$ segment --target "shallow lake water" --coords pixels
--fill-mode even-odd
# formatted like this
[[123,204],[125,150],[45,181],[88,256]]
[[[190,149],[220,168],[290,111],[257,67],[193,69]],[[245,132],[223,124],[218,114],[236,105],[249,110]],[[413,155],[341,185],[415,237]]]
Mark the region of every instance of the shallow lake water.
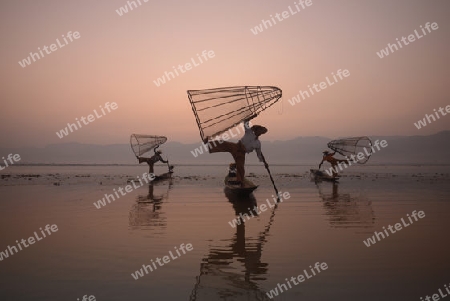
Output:
[[[249,198],[237,197],[222,187],[227,166],[177,166],[172,179],[150,185],[144,184],[98,208],[93,204],[122,187],[147,170],[142,166],[18,166],[0,174],[0,187],[0,252],[7,252],[21,240],[41,233],[40,228],[55,224],[58,230],[0,261],[1,300],[80,300],[85,295],[94,295],[97,300],[270,300],[267,294],[278,287],[276,300],[415,300],[433,294],[450,282],[450,246],[448,239],[450,203],[450,168],[431,166],[369,166],[345,170],[339,183],[310,181],[309,166],[271,166],[278,191],[290,196],[275,206],[274,190],[265,170],[260,166],[248,166],[249,179],[260,186]],[[403,222],[409,225],[367,247],[364,241],[391,225]],[[424,211],[424,218],[408,220],[414,211]],[[312,274],[315,263],[326,263],[327,268]],[[153,270],[139,276],[136,272],[153,263]],[[305,274],[309,275],[300,283],[286,280]],[[248,215],[240,225],[233,224],[232,219]],[[267,209],[256,214],[252,208],[267,204]],[[156,172],[165,172],[164,167],[159,166]]]

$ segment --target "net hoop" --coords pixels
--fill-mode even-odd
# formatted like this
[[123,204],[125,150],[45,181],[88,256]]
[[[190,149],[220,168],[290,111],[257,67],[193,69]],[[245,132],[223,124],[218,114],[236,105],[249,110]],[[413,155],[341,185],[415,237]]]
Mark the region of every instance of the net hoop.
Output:
[[370,139],[364,135],[360,137],[351,137],[334,140],[329,142],[327,146],[334,151],[346,157],[352,156],[358,156],[359,152],[364,154],[364,158],[362,159],[357,158],[357,164],[365,164],[370,158],[373,153],[372,143]]
[[282,91],[278,87],[270,86],[237,86],[233,87],[227,87],[199,90],[188,90],[187,93],[200,133],[201,140],[212,138],[236,126],[245,120],[250,120],[277,102],[282,97]]
[[150,135],[136,134],[132,134],[130,137],[130,144],[133,151],[136,157],[145,157],[142,155],[145,155],[152,150],[167,141],[167,137],[163,136]]

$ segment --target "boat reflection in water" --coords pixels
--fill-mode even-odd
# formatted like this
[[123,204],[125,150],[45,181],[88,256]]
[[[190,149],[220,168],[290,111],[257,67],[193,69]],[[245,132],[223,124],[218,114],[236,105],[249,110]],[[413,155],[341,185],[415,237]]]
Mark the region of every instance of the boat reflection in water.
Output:
[[[270,300],[265,293],[260,288],[258,282],[265,280],[268,273],[268,264],[261,261],[264,244],[273,222],[277,205],[272,210],[270,218],[264,229],[258,234],[253,237],[246,236],[245,222],[236,226],[236,232],[231,239],[223,240],[224,246],[211,246],[209,253],[202,260],[200,267],[200,275],[196,277],[196,283],[191,293],[189,300]],[[236,215],[245,214],[251,215],[249,208],[254,208],[257,203],[255,197],[251,194],[245,197],[239,197],[225,189],[225,194],[232,205]]]
[[[348,193],[339,193],[339,184],[335,182],[334,183],[316,182],[319,194],[323,201],[324,208],[326,209],[326,215],[328,215],[331,226],[338,228],[369,228],[374,226],[375,220],[375,215],[370,201],[363,195],[355,193],[352,194]],[[331,192],[324,192],[325,190],[331,188]]]
[[169,192],[172,187],[172,182],[171,179],[168,183],[166,192],[159,194],[155,195],[154,192],[155,187],[159,190],[166,186],[155,186],[152,182],[148,186],[148,195],[139,195],[136,200],[138,202],[133,205],[130,211],[129,216],[129,224],[132,229],[165,229],[167,225],[165,213],[160,211],[164,200],[168,200],[169,196]]

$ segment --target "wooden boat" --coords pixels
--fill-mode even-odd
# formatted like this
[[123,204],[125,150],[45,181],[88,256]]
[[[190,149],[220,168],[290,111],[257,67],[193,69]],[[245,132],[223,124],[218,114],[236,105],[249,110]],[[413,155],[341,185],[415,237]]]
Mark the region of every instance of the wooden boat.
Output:
[[169,172],[161,174],[162,175],[156,175],[153,181],[151,182],[156,182],[172,178],[172,175],[174,166],[172,165],[170,165],[169,168]]
[[155,182],[171,178],[172,173],[170,172],[166,173],[160,175],[156,175],[153,181],[151,182]]
[[324,172],[320,170],[316,169],[310,169],[311,177],[314,177],[314,179],[319,180],[321,180],[333,182],[337,182],[339,179],[339,177],[335,177],[331,176]]
[[256,185],[252,182],[246,178],[244,180],[244,187],[242,187],[239,184],[237,185],[233,183],[235,182],[229,181],[229,176],[226,176],[224,181],[225,187],[227,190],[237,195],[246,196],[247,196],[253,192],[257,187],[258,189],[258,185]]

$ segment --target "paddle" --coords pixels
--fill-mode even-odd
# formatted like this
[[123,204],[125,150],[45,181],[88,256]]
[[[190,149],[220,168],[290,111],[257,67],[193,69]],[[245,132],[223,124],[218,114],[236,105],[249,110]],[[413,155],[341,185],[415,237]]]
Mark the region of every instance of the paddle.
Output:
[[272,176],[270,170],[263,154],[261,152],[261,154],[263,161],[264,164],[266,169],[267,170],[272,183],[277,196],[277,200],[280,201],[279,193]]

